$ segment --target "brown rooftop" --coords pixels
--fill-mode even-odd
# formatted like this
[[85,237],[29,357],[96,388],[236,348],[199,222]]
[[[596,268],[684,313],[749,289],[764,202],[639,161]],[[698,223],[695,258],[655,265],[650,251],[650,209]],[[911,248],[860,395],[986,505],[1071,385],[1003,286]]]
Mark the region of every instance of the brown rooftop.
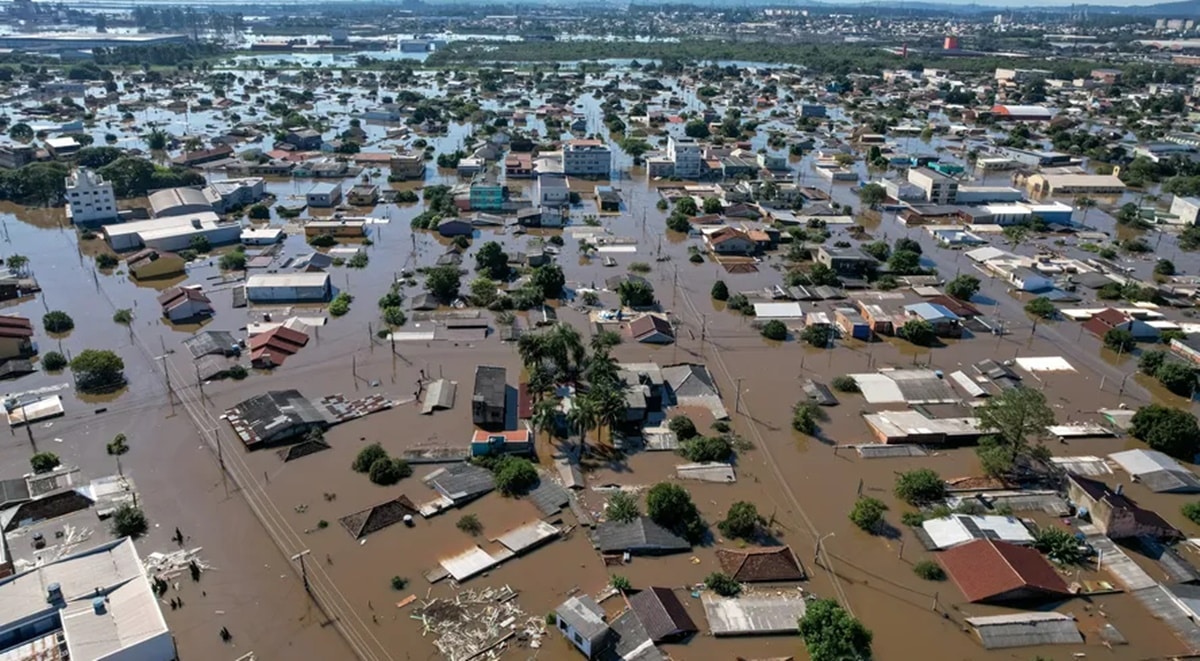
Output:
[[0,337],[15,338],[26,338],[33,336],[33,327],[31,321],[24,317],[0,315]]
[[1068,596],[1069,592],[1066,583],[1040,553],[1033,549],[990,539],[980,539],[941,552],[937,558],[969,602],[990,602],[1052,600]]
[[805,573],[789,546],[779,546],[753,549],[717,549],[717,557],[723,571],[740,582],[777,582],[798,581],[805,578]]

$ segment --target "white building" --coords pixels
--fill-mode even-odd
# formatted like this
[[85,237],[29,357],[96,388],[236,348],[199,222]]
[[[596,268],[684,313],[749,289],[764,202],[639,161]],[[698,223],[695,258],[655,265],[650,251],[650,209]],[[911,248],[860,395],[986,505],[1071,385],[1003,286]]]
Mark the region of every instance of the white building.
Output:
[[597,658],[603,650],[611,637],[611,629],[604,619],[605,611],[588,595],[572,596],[555,610],[557,628],[587,659]]
[[958,181],[952,177],[925,167],[913,168],[908,171],[908,181],[924,191],[926,201],[936,204],[955,204],[957,200],[958,188]]
[[341,187],[339,183],[322,182],[314,185],[308,192],[306,196],[307,205],[311,207],[322,208],[326,208],[333,207],[340,203],[342,195]]
[[673,175],[685,179],[697,179],[701,176],[703,159],[701,146],[695,139],[690,137],[676,138],[672,136],[668,139],[667,158],[674,163]]
[[72,223],[80,225],[98,225],[119,220],[119,212],[112,184],[90,169],[81,167],[71,172],[66,181],[67,216]]
[[563,151],[563,172],[568,175],[589,176],[607,178],[611,171],[611,150],[599,140],[586,140],[581,139],[567,141]]
[[1200,218],[1200,198],[1194,197],[1190,197],[1174,196],[1170,209],[1170,213],[1179,217],[1179,222],[1188,225],[1195,225]]
[[329,301],[332,291],[331,281],[327,272],[298,272],[296,273],[275,273],[250,275],[245,282],[246,300],[256,303],[321,302]]
[[989,515],[980,516],[955,514],[946,517],[926,520],[921,526],[922,531],[932,544],[932,548],[942,550],[972,541],[986,538],[1021,545],[1031,545],[1035,539],[1020,520],[1013,517]]
[[69,658],[73,660],[136,661],[171,661],[177,658],[174,642],[131,538],[123,538],[71,556],[47,562],[34,569],[0,580],[0,658],[9,659]]
[[567,178],[561,174],[539,173],[535,179],[533,193],[533,206],[548,207],[561,207],[569,204],[570,194]]
[[259,201],[264,195],[264,180],[260,176],[236,179],[228,179],[213,182],[204,189],[204,194],[217,213],[225,213],[231,208],[250,205]]
[[105,226],[103,230],[106,239],[114,250],[120,252],[144,247],[173,252],[189,249],[193,239],[203,236],[212,246],[238,242],[243,227],[237,222],[222,222],[214,212],[208,211],[199,213]]

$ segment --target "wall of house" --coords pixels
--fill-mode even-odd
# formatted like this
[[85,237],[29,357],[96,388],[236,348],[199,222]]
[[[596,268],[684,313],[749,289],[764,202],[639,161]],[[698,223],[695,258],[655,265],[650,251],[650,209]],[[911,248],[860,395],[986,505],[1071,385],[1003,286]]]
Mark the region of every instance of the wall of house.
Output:
[[27,338],[18,338],[0,337],[0,359],[5,359],[19,357],[24,353],[29,341]]

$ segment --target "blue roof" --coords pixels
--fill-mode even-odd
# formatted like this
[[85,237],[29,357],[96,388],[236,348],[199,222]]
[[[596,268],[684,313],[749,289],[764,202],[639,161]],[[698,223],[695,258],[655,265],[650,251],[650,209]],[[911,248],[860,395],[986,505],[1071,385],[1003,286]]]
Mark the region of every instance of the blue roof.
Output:
[[943,305],[933,303],[923,302],[905,306],[905,310],[910,313],[918,316],[927,321],[953,320],[952,321],[960,320],[960,318]]

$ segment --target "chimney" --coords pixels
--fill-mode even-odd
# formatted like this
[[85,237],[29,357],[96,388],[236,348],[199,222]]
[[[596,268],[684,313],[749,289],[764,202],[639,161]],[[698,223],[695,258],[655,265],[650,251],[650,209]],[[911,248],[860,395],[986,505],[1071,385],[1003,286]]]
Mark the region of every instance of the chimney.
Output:
[[92,601],[92,606],[93,610],[96,615],[103,615],[106,611],[106,600],[102,597],[95,597]]
[[55,582],[49,584],[47,587],[47,595],[46,597],[47,603],[56,604],[64,601],[60,583]]

